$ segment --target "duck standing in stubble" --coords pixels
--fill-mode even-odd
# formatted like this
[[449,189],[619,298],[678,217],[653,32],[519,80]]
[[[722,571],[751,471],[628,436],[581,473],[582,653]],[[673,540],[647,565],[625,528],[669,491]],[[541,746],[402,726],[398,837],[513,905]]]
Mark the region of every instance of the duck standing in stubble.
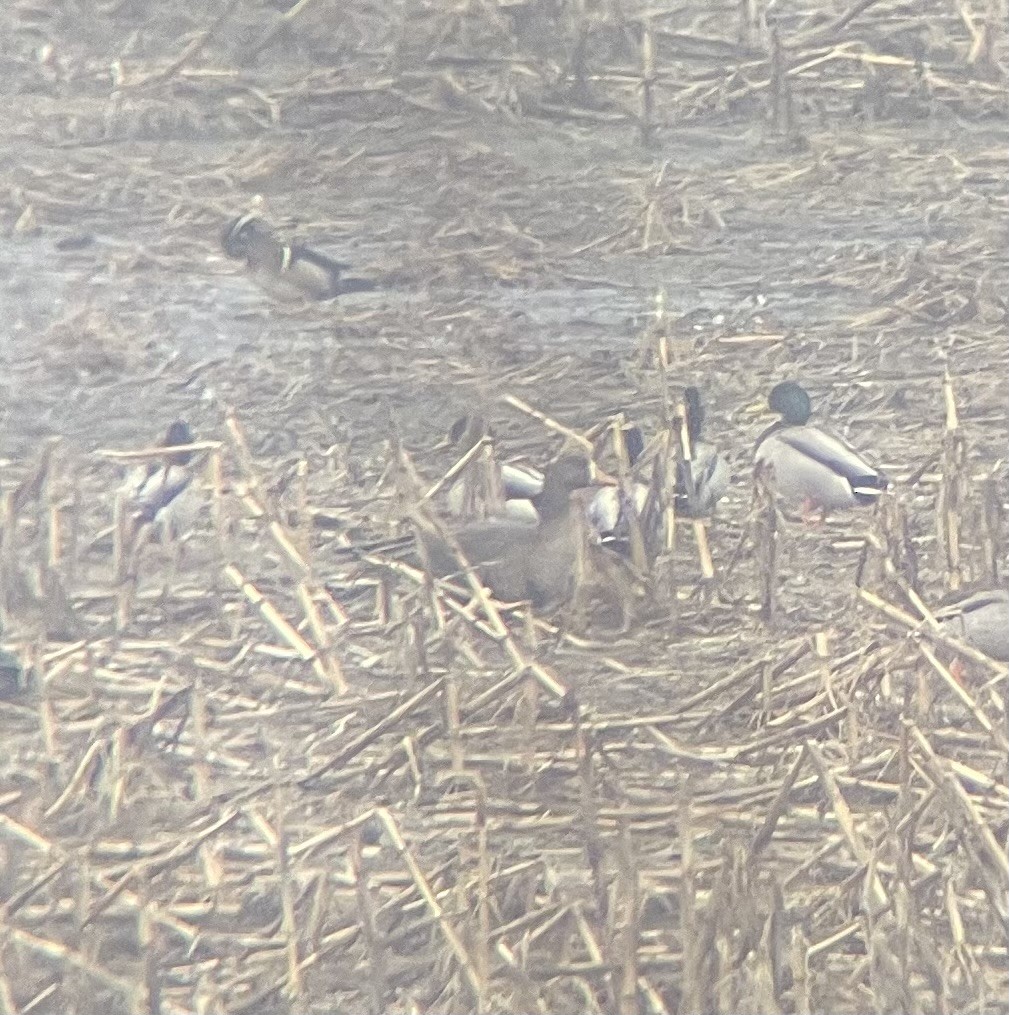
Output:
[[772,467],[775,490],[782,499],[807,511],[818,510],[824,512],[874,504],[888,485],[888,480],[845,441],[809,424],[812,409],[808,394],[798,383],[787,381],[777,384],[771,391],[768,404],[781,418],[760,436],[756,445],[755,459],[758,464]]
[[[644,510],[649,494],[649,484],[634,480],[627,490],[606,486],[595,494],[587,508],[587,520],[602,542],[614,548],[626,543],[630,530],[629,514],[631,504],[639,517]],[[622,441],[628,464],[632,469],[645,449],[644,432],[636,425],[631,424],[621,427],[618,438]]]
[[329,300],[348,293],[370,291],[376,289],[376,283],[367,279],[347,277],[343,274],[350,266],[301,244],[281,243],[262,219],[250,214],[238,217],[227,225],[222,235],[222,246],[228,257],[244,259],[254,278],[266,289],[279,295],[298,295],[316,300]]
[[[192,452],[185,450],[165,455],[162,460],[150,462],[135,469],[127,478],[121,489],[127,508],[132,514],[134,531],[149,524],[158,536],[178,535],[178,530],[191,509],[186,503],[194,475],[189,467],[193,456]],[[159,446],[166,448],[184,447],[195,442],[194,433],[185,421],[177,420],[171,424]]]

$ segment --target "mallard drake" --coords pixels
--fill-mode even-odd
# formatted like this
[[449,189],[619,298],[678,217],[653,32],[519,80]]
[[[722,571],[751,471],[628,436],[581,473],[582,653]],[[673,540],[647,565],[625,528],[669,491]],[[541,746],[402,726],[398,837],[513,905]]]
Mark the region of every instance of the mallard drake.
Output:
[[[180,451],[140,466],[131,472],[120,490],[133,519],[135,528],[148,523],[160,534],[169,532],[177,536],[180,521],[187,512],[186,502],[193,476],[189,466],[193,452]],[[177,420],[170,425],[165,437],[158,446],[167,448],[182,447],[194,443],[195,437],[189,425],[184,420]]]
[[[454,535],[462,552],[497,599],[505,602],[530,601],[534,607],[543,608],[566,598],[571,593],[582,536],[577,518],[572,515],[571,494],[576,490],[599,484],[613,484],[615,480],[598,472],[590,459],[580,455],[566,455],[555,462],[545,471],[543,488],[537,499],[540,520],[535,525],[504,519],[473,523],[459,528]],[[418,532],[424,556],[436,576],[444,577],[459,572],[459,562],[445,541],[433,531],[422,529]]]
[[[505,517],[534,524],[540,519],[535,502],[544,489],[544,474],[534,467],[509,463],[499,465],[500,493],[504,500],[503,513]],[[447,440],[442,446],[450,446],[461,456],[474,447],[478,441],[491,434],[485,419],[478,414],[467,414],[455,421],[450,429]],[[451,487],[447,495],[447,501],[450,512],[457,517],[468,515],[469,486],[468,477],[464,472]]]
[[864,460],[861,455],[841,439],[807,423],[812,412],[808,393],[798,383],[786,381],[778,384],[771,390],[768,405],[782,417],[761,435],[756,444],[755,462],[772,468],[776,491],[785,501],[801,505],[806,509],[834,510],[875,503],[888,484],[887,478]]
[[690,518],[704,517],[711,514],[719,500],[723,497],[728,488],[731,476],[728,463],[714,446],[703,440],[702,434],[705,415],[700,393],[698,388],[692,386],[685,389],[684,396],[687,429],[690,440],[692,458],[689,462],[681,458],[677,463],[675,509],[678,514]]
[[376,288],[375,283],[366,279],[342,276],[349,266],[301,244],[285,244],[279,241],[264,222],[253,215],[244,215],[229,223],[222,234],[222,246],[227,256],[244,260],[256,278],[266,288],[275,289],[281,287],[314,300],[328,300],[347,293],[369,291]]
[[[649,486],[637,480],[631,484],[629,491],[620,487],[606,486],[598,491],[587,506],[587,520],[602,542],[625,541],[629,534],[628,506],[632,501],[638,516],[643,512],[649,493]],[[643,452],[645,444],[642,430],[637,425],[628,425],[621,428],[620,433],[629,464],[633,468]]]
[[934,614],[943,632],[968,644],[995,660],[1009,661],[1009,590],[1002,587],[977,591],[963,590],[947,598]]

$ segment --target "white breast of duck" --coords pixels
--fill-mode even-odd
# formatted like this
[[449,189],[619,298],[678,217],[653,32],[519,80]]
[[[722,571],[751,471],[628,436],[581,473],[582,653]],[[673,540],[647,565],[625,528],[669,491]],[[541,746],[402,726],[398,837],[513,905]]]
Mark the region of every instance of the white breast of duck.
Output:
[[634,482],[628,488],[620,487],[604,487],[597,492],[588,505],[586,516],[591,527],[601,539],[625,540],[630,535],[629,505],[632,505],[639,518],[645,507],[650,488],[642,482]]
[[[591,528],[601,540],[626,540],[629,535],[629,513],[631,504],[639,517],[645,506],[649,491],[648,485],[638,481],[633,481],[617,486],[606,486],[597,491],[586,508],[586,518]],[[620,428],[615,439],[622,442],[627,462],[633,468],[644,450],[644,438],[641,429],[635,425],[627,425]]]

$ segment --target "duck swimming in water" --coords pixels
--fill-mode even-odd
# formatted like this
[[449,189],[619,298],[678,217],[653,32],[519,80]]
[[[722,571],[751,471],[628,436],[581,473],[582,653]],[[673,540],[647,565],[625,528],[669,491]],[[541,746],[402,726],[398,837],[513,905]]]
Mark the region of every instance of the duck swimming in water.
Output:
[[[536,502],[544,487],[544,473],[530,466],[506,463],[497,467],[499,484],[497,492],[504,501],[500,512],[507,518],[534,524],[539,520]],[[490,430],[484,418],[478,414],[468,414],[459,418],[451,427],[445,445],[452,447],[460,456],[468,452],[482,439],[490,435]],[[472,514],[469,503],[472,493],[468,468],[450,488],[447,495],[447,501],[450,512],[458,518]]]
[[807,393],[798,383],[788,381],[777,384],[771,391],[768,404],[781,418],[758,438],[755,453],[756,463],[772,467],[776,491],[786,502],[825,512],[875,503],[888,484],[887,479],[846,442],[808,423],[811,413],[811,403]]
[[329,300],[347,293],[375,290],[376,285],[373,281],[342,275],[350,267],[302,244],[285,244],[279,241],[264,222],[253,215],[244,215],[229,223],[222,234],[222,247],[229,257],[244,260],[254,276],[264,287],[279,294],[283,289],[289,295],[297,294],[314,300]]
[[[455,531],[454,536],[465,557],[497,599],[506,602],[529,601],[537,608],[549,607],[566,598],[573,589],[582,536],[578,518],[572,513],[571,494],[576,490],[600,484],[614,484],[615,480],[597,471],[592,461],[580,454],[563,456],[546,469],[542,490],[537,499],[539,519],[535,525],[508,519],[490,520],[466,525]],[[459,572],[459,562],[444,539],[432,530],[420,529],[417,534],[425,557],[435,576],[445,577]]]
[[692,386],[684,390],[684,402],[686,413],[686,424],[691,446],[691,461],[681,458],[677,461],[675,509],[679,515],[690,518],[704,517],[711,514],[719,500],[723,497],[728,488],[731,476],[728,463],[714,446],[703,440],[702,433],[705,416],[699,390]]
[[[149,523],[160,536],[167,532],[178,536],[179,523],[186,512],[187,495],[190,491],[193,475],[189,467],[193,452],[180,451],[143,465],[132,471],[121,488],[121,493],[133,518],[135,529]],[[195,443],[194,433],[185,421],[177,420],[171,424],[165,437],[158,446],[167,448],[182,447]]]

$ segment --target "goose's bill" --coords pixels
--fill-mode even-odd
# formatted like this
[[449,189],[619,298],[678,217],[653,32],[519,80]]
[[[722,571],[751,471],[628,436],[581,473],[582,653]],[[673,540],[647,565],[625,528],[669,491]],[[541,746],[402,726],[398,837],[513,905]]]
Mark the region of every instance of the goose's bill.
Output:
[[590,464],[590,475],[593,485],[600,486],[619,486],[619,480],[603,471],[602,471],[593,460]]

